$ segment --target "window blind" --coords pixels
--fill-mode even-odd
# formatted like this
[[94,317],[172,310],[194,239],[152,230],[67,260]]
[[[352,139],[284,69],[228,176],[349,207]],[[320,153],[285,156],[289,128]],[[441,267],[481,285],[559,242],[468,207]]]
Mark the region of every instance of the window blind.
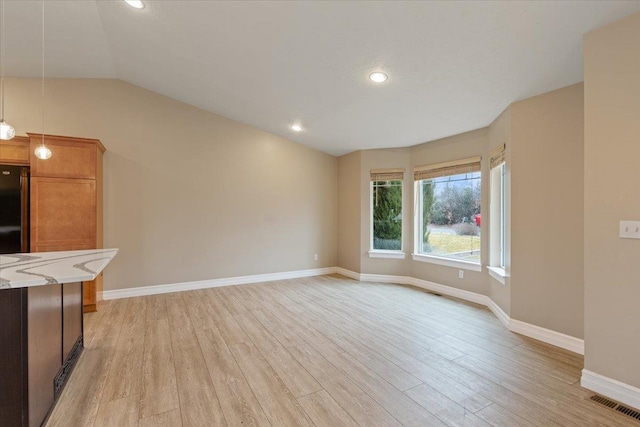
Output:
[[404,169],[372,169],[370,172],[370,181],[384,181],[403,180],[404,173]]
[[430,179],[454,175],[481,171],[481,157],[473,157],[454,161],[441,163],[417,167],[414,170],[414,180],[418,181],[419,180]]
[[490,154],[490,169],[500,166],[502,164],[506,162],[506,157],[505,144],[502,144],[494,149]]

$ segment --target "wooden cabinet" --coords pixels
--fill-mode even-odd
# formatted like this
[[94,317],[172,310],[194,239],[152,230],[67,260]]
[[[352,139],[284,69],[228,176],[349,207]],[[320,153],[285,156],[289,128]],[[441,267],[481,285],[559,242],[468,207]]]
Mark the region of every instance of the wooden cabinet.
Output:
[[32,176],[36,176],[81,179],[91,179],[95,180],[97,175],[97,165],[98,153],[102,154],[98,148],[99,141],[74,138],[58,137],[45,136],[45,143],[52,153],[51,159],[42,160],[37,158],[34,153],[36,148],[42,143],[41,135],[37,135],[29,134],[31,138],[30,163]]
[[62,361],[66,362],[72,354],[78,345],[78,337],[83,336],[83,314],[80,308],[83,304],[82,297],[82,283],[78,282],[72,283],[65,283],[62,288],[62,353],[63,357]]
[[[30,188],[29,206],[30,238],[30,252],[58,251],[103,248],[102,232],[102,156],[105,149],[99,140],[50,135],[44,135],[44,142],[52,153],[51,158],[44,160],[38,159],[33,152],[43,141],[42,134],[29,133],[27,137],[16,137],[8,141],[0,141],[0,164],[30,166]],[[93,281],[84,284],[84,301],[85,311],[93,311],[97,309],[98,298],[102,293],[102,273]]]
[[26,293],[27,311],[26,333],[28,377],[27,379],[29,426],[39,426],[47,415],[55,400],[54,387],[54,381],[63,364],[62,336],[62,285],[58,284],[28,288]]
[[14,289],[0,289],[0,346],[3,350],[0,369],[0,426],[40,426],[45,421],[82,351],[83,337],[81,282],[56,284]]
[[95,249],[97,240],[96,213],[96,180],[63,178],[52,178],[32,176],[31,181],[31,252],[43,252],[67,250]]
[[30,161],[30,153],[29,155],[30,142],[28,137],[14,137],[13,139],[6,141],[0,141],[0,164],[13,165],[29,165]]
[[[37,252],[92,249],[103,248],[102,229],[102,156],[105,150],[99,140],[58,136],[45,135],[44,142],[53,154],[50,159],[42,160],[35,157],[34,151],[42,142],[42,134],[30,134],[29,158],[31,178],[30,205],[30,252]],[[84,302],[85,312],[96,311],[99,296],[102,292],[102,274],[93,281],[84,283]]]

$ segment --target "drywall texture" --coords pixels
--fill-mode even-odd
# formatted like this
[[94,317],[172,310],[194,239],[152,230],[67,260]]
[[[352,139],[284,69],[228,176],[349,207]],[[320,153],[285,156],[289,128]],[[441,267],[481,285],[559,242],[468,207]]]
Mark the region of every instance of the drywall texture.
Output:
[[[104,246],[120,248],[120,252],[105,273],[105,290],[334,266],[337,250],[337,158],[117,80],[87,79],[52,79],[46,81],[45,133],[100,139],[107,148],[105,156],[104,221]],[[19,134],[42,131],[40,79],[9,79],[6,83],[6,117]],[[319,261],[314,261],[314,254],[319,254]]]
[[[489,275],[488,280],[488,295],[506,314],[510,314],[511,296],[511,281],[510,277],[511,259],[511,199],[508,195],[506,199],[505,220],[506,220],[505,243],[505,270],[507,274],[504,285]],[[505,194],[511,195],[511,173],[512,169],[511,158],[511,107],[509,107],[488,127],[489,152],[500,145],[505,144],[506,157]],[[490,215],[482,215],[483,222],[486,222],[489,229],[492,227]],[[498,238],[496,244],[500,245]],[[498,211],[500,207],[495,207]],[[489,232],[486,237],[489,238]]]
[[[407,147],[398,149],[387,149],[365,150],[360,152],[362,159],[360,177],[360,204],[361,222],[360,251],[362,272],[369,274],[395,275],[404,276],[408,274],[409,261],[413,246],[412,226],[413,214],[412,210],[413,202],[413,177],[410,165],[410,151]],[[371,188],[370,173],[372,169],[400,168],[405,170],[403,183],[402,248],[407,255],[407,259],[370,258],[368,252],[371,248],[372,231],[371,218]]]
[[[487,156],[489,151],[488,132],[487,128],[482,129],[411,147],[411,158],[412,168],[420,166],[478,156],[482,156],[482,178],[488,177],[488,165]],[[484,269],[480,272],[470,271],[465,271],[463,280],[458,278],[458,269],[446,266],[412,260],[411,267],[411,276],[417,278],[442,284],[482,294],[488,295],[488,275]],[[488,260],[487,253],[488,247],[487,230],[487,224],[483,220],[481,228],[481,262],[485,266]],[[488,201],[489,179],[483,179],[481,189],[482,195],[481,212],[488,212]]]
[[511,211],[513,220],[511,224],[511,318],[583,339],[584,315],[583,235],[584,129],[583,84],[571,86],[511,104]]
[[338,162],[338,243],[337,266],[356,272],[361,272],[360,242],[361,224],[360,202],[361,184],[361,152],[357,151],[340,157]]
[[584,39],[585,107],[585,198],[584,202],[585,220],[584,234],[585,316],[585,369],[640,388],[640,311],[637,304],[640,299],[640,241],[618,238],[618,224],[620,220],[640,220],[640,181],[637,174],[640,156],[640,25],[640,14],[636,14],[622,20],[587,34]]

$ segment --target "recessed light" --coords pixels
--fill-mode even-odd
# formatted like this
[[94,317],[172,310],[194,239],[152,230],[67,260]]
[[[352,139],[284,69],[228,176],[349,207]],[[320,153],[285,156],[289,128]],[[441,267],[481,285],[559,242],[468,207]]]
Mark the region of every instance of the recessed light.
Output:
[[297,124],[294,124],[290,126],[293,131],[299,132],[303,129],[301,125]]
[[137,9],[143,9],[144,7],[144,3],[140,0],[124,0],[127,4]]
[[388,78],[387,74],[380,72],[374,72],[369,75],[369,79],[374,82],[377,83],[381,83],[385,82]]

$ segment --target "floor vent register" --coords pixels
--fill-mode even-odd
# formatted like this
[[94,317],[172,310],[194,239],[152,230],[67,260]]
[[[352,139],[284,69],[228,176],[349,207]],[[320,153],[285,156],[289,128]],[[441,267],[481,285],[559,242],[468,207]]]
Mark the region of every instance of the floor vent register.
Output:
[[639,422],[640,422],[640,412],[617,402],[596,394],[593,395],[588,398],[593,401],[610,409],[625,415]]

